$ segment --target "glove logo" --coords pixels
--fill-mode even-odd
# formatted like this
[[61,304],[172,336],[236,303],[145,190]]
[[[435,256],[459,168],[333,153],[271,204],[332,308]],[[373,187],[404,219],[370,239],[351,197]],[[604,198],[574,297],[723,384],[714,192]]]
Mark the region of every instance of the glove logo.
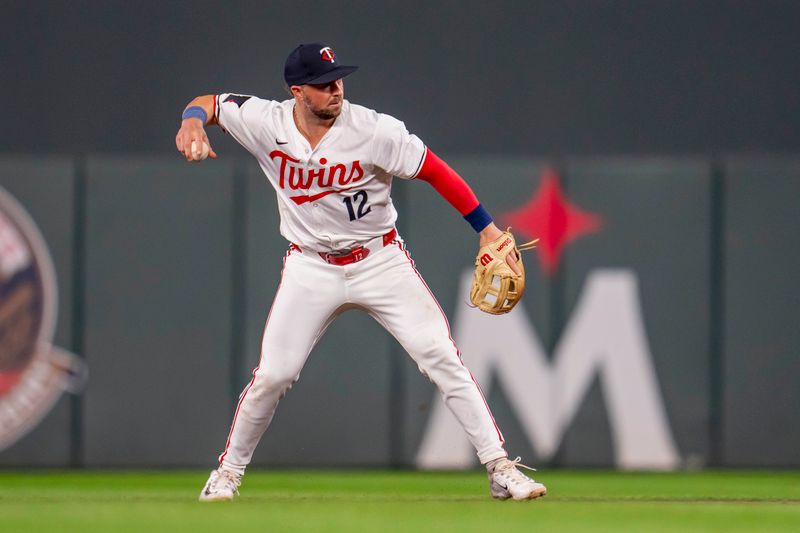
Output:
[[51,259],[44,240],[33,222],[24,210],[4,189],[0,187],[0,450],[8,447],[37,425],[59,398],[65,389],[75,390],[85,376],[83,363],[77,357],[51,344],[56,322],[56,280]]
[[331,48],[327,46],[321,49],[320,50],[321,58],[325,61],[332,63],[334,63],[335,54]]
[[[473,281],[470,290],[470,300],[473,306],[485,312],[496,315],[510,312],[519,301],[524,291],[525,281],[524,269],[519,252],[523,250],[529,250],[534,248],[539,239],[517,246],[511,232],[505,231],[493,241],[487,244],[480,249],[476,257]],[[513,271],[505,259],[510,253],[514,253],[517,259],[517,267],[519,272]]]
[[507,240],[503,241],[497,249],[497,252],[500,252],[507,246],[512,242],[511,239],[505,239]]

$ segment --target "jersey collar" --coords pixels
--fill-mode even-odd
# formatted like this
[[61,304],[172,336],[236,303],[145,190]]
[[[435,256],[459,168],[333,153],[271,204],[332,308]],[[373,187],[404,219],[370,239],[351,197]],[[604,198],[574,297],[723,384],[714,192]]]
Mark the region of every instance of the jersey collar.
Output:
[[309,142],[299,130],[294,120],[293,111],[295,104],[294,99],[287,100],[288,104],[285,108],[284,113],[284,117],[287,124],[287,128],[291,134],[297,138],[301,145],[307,148],[310,155],[323,148],[332,140],[339,136],[340,132],[349,118],[350,105],[348,100],[344,99],[343,101],[341,113],[335,120],[331,127],[325,134],[314,149],[312,150]]

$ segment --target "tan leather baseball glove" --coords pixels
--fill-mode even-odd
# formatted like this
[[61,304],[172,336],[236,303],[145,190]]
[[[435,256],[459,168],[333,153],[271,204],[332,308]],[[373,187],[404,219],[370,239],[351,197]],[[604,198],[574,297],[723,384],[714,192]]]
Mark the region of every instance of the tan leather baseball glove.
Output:
[[[525,274],[520,251],[533,249],[539,239],[517,246],[509,228],[498,238],[480,248],[476,257],[474,276],[470,292],[470,300],[474,306],[485,312],[496,315],[508,313],[519,301],[524,291],[525,283]],[[514,252],[521,275],[516,275],[506,261],[506,255]]]

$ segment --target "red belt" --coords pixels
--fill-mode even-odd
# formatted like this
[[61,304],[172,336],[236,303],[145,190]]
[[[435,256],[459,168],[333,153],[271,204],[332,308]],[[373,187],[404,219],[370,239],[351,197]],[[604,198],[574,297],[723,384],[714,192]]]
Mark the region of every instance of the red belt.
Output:
[[[340,266],[356,263],[366,258],[370,252],[370,248],[363,246],[358,246],[343,253],[327,253],[319,252],[320,257],[329,264]],[[389,245],[397,237],[397,233],[396,229],[392,229],[391,231],[382,236],[382,247]]]

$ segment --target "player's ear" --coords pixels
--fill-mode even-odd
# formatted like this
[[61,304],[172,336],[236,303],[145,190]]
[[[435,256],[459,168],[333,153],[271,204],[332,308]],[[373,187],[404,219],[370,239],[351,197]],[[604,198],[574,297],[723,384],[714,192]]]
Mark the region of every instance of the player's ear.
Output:
[[302,100],[304,96],[301,86],[293,85],[288,88],[289,89],[293,97],[297,98]]

